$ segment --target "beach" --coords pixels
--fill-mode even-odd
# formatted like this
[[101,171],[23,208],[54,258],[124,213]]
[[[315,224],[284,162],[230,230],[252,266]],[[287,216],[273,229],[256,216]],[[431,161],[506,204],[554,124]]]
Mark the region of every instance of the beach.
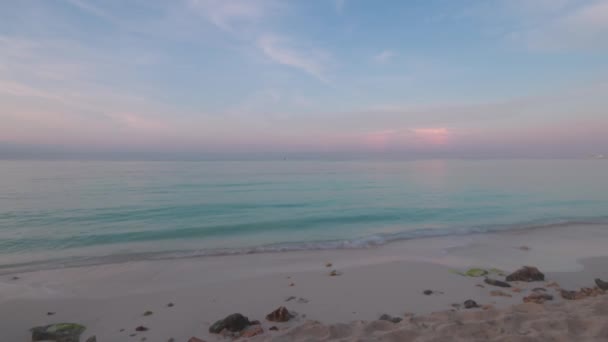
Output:
[[[5,269],[0,276],[0,319],[2,326],[3,341],[29,341],[32,327],[61,322],[72,322],[87,326],[81,340],[94,336],[100,341],[185,341],[194,336],[206,341],[222,341],[228,338],[208,332],[210,325],[232,313],[240,313],[252,320],[260,320],[263,332],[251,340],[300,341],[442,341],[449,336],[463,340],[532,341],[602,340],[608,338],[606,305],[608,296],[591,297],[579,300],[563,300],[559,289],[576,290],[582,287],[594,288],[594,278],[608,279],[608,226],[597,224],[576,226],[568,225],[507,232],[406,240],[372,248],[340,250],[300,251],[121,262],[90,266],[22,272]],[[473,277],[460,274],[471,268],[497,269],[507,274],[525,265],[535,266],[545,274],[545,281],[513,282],[510,288],[495,287],[484,282],[484,277]],[[269,322],[265,316],[282,305],[296,316],[285,323]],[[539,286],[554,298],[542,304],[522,303]],[[398,323],[377,320],[384,314],[403,319]],[[464,309],[465,300],[474,300],[480,308]],[[487,277],[505,280],[503,275],[489,273]],[[150,330],[136,332],[140,325]]]

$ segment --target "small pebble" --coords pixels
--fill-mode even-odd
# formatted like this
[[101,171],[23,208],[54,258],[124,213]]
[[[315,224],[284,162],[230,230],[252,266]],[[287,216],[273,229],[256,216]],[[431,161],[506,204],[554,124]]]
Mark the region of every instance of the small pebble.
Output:
[[149,316],[153,314],[153,312],[148,310],[147,312],[146,310],[143,314],[143,316]]
[[54,312],[47,312],[47,315],[50,316],[54,315],[56,313]]
[[433,291],[431,290],[427,290],[423,291],[423,294],[428,296],[429,295],[433,294]]
[[293,282],[288,285],[291,287],[295,286],[295,282],[294,284]]
[[174,305],[175,304],[171,302],[167,304],[167,307],[173,307]]
[[15,276],[11,278],[13,279],[11,280],[16,280],[21,279],[17,276]]
[[329,263],[325,263],[327,264],[324,266],[328,268],[333,266],[333,264],[328,262]]
[[278,331],[278,327],[274,326],[273,326],[269,328],[269,330],[274,331]]
[[139,332],[145,331],[147,331],[150,329],[144,326],[139,326],[134,329]]

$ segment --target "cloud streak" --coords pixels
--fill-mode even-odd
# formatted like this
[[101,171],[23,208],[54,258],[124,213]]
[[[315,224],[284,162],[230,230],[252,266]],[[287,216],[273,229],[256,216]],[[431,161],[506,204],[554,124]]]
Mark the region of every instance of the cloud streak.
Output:
[[327,83],[329,82],[325,72],[322,60],[327,58],[324,52],[312,49],[308,49],[309,53],[305,55],[300,51],[293,48],[286,39],[273,35],[262,35],[257,41],[257,45],[268,58],[280,64],[301,70],[315,77],[321,81]]
[[605,38],[608,34],[608,0],[597,0],[583,5],[568,11],[564,11],[552,19],[536,25],[530,29],[515,31],[508,35],[512,40],[526,44],[531,49],[537,51],[556,51],[586,49],[599,49],[608,47],[608,42]]
[[394,51],[390,50],[383,50],[383,51],[374,56],[374,60],[379,63],[387,63],[397,55]]
[[189,0],[192,7],[196,9],[214,25],[223,30],[236,33],[242,26],[259,24],[261,20],[269,16],[273,9],[277,7],[273,1],[267,0]]

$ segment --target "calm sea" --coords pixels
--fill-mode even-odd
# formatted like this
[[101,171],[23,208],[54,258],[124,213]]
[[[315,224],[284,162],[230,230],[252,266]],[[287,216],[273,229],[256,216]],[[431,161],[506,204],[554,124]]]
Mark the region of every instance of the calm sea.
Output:
[[371,247],[396,240],[445,235],[455,235],[556,225],[608,223],[608,162],[604,160],[559,160],[451,161],[427,161],[397,162],[358,161],[348,162],[301,161],[219,162],[124,162],[90,161],[0,161],[0,267],[42,267],[111,261],[115,259],[162,258],[293,250]]

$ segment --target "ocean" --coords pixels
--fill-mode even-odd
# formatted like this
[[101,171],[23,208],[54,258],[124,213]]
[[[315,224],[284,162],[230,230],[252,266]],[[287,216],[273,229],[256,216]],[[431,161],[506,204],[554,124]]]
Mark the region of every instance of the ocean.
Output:
[[157,259],[264,252],[352,248],[370,248],[399,240],[449,235],[460,236],[477,233],[567,225],[608,223],[608,162],[604,160],[436,160],[414,161],[282,161],[131,162],[117,161],[0,161],[0,268],[34,269],[141,259]]

